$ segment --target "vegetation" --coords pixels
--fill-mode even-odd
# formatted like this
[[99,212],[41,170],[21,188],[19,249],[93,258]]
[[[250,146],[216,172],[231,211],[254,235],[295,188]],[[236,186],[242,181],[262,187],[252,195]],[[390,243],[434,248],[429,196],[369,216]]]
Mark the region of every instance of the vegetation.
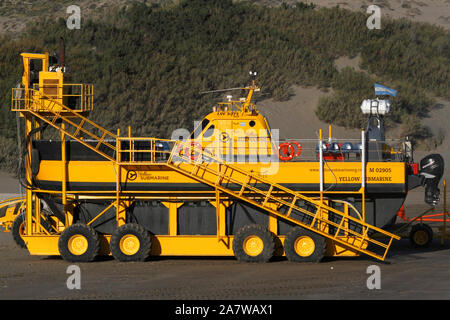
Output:
[[[258,81],[267,97],[283,100],[289,99],[292,85],[332,87],[334,95],[320,101],[316,114],[323,120],[350,127],[362,127],[362,116],[358,109],[363,98],[374,96],[373,85],[374,80],[399,90],[399,96],[393,99],[395,104],[394,113],[388,118],[391,125],[402,123],[410,134],[425,135],[418,118],[426,113],[433,102],[426,93],[450,98],[448,87],[450,70],[449,33],[436,27],[404,21],[384,21],[382,30],[367,30],[366,15],[337,8],[317,8],[300,2],[292,7],[286,5],[273,8],[228,0],[189,0],[162,7],[139,2],[111,11],[101,19],[83,19],[81,30],[68,30],[65,19],[44,18],[29,26],[20,36],[13,39],[6,36],[0,39],[0,122],[0,144],[3,150],[11,150],[11,145],[16,145],[16,116],[9,111],[10,89],[18,83],[22,72],[20,52],[58,51],[60,37],[66,38],[66,62],[72,70],[72,82],[93,83],[95,87],[95,109],[90,118],[112,131],[119,127],[123,133],[130,124],[134,135],[168,137],[174,129],[182,127],[189,128],[207,112],[219,96],[198,94],[203,90],[232,87],[249,83],[248,70],[258,71]],[[374,76],[348,69],[338,72],[333,61],[340,56],[353,56],[359,53],[362,58],[362,67]],[[16,153],[0,156],[0,166],[10,170],[14,169]]]

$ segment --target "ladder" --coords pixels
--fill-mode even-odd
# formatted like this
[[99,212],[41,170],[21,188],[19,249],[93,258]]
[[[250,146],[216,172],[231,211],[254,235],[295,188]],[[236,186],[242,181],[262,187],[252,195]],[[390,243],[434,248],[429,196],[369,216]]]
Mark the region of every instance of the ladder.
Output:
[[[20,111],[28,113],[36,117],[92,150],[96,152],[108,160],[115,161],[116,149],[115,145],[117,136],[75,111],[56,100],[49,97],[33,89],[29,89],[28,94],[31,98],[27,101],[28,107]],[[44,110],[35,106],[40,104],[36,99],[49,101]],[[83,139],[83,135],[95,143],[87,143],[90,141]],[[112,145],[111,140],[115,140]]]
[[[349,248],[377,259],[384,261],[393,239],[400,240],[399,236],[392,234],[329,206],[325,202],[306,196],[263,178],[254,173],[224,162],[213,155],[205,152],[199,148],[194,151],[198,156],[195,161],[189,156],[175,151],[180,149],[175,146],[166,164],[171,168],[202,183],[206,184],[224,193],[262,209],[274,215],[306,229],[310,230]],[[387,244],[369,237],[375,233],[381,233],[387,238]],[[306,203],[310,206],[300,206],[299,202]],[[277,209],[274,209],[273,203],[277,205]],[[345,234],[350,236],[341,236]]]

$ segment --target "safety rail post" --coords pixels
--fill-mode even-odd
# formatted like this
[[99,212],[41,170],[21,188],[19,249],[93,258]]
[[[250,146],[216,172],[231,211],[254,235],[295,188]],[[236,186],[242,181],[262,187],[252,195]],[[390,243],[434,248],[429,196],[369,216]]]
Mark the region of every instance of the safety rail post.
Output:
[[85,89],[84,91],[85,87],[82,85],[80,85],[81,94],[80,101],[80,105],[81,111],[85,111],[86,100]]
[[[318,209],[314,218],[315,219],[319,214],[321,218],[322,216],[322,208],[323,200],[324,182],[323,153],[323,134],[322,129],[319,129],[319,158],[320,184],[320,201]],[[314,219],[312,225],[313,226],[314,224]]]
[[131,156],[129,160],[130,162],[134,162],[135,156],[135,152],[134,148],[135,144],[134,143],[134,139],[130,139],[129,142],[130,154]]
[[337,238],[339,235],[340,231],[344,224],[344,221],[348,220],[344,218],[346,217],[342,216],[341,221],[338,227],[334,236],[333,237],[333,238]]
[[240,196],[242,195],[244,191],[251,179],[249,174],[248,174],[245,179],[244,182],[243,184],[242,182],[242,186],[238,194]]
[[446,224],[447,218],[447,213],[448,215],[447,209],[447,205],[446,200],[447,196],[446,191],[447,193],[447,188],[446,179],[444,179],[443,184],[444,193],[443,208],[443,223],[441,235],[441,245],[444,245],[444,242],[447,236],[447,222]]
[[[26,188],[26,234],[30,236],[33,232],[32,205],[32,196],[33,196],[31,188]],[[30,138],[27,142],[26,147],[28,151],[27,154],[29,154],[25,157],[26,173],[26,178],[27,184],[31,185],[32,181],[31,165],[30,156],[31,154],[32,142]],[[30,115],[25,115],[25,134],[26,136],[31,132],[32,128],[32,123]]]
[[293,208],[296,203],[297,199],[297,196],[295,195],[287,213],[286,212],[286,217],[289,217],[292,212]]
[[363,128],[361,131],[361,147],[362,145],[361,152],[361,183],[362,203],[362,216],[364,222],[365,220],[365,188],[366,182],[365,184],[366,176],[366,144],[365,131]]
[[361,188],[365,189],[365,171],[366,169],[365,160],[366,162],[365,155],[366,150],[365,145],[365,132],[363,128],[361,131],[361,147],[362,145],[361,152],[361,173],[362,171],[361,178]]
[[152,138],[150,141],[150,148],[151,158],[151,162],[154,163],[156,162],[156,138]]
[[[116,197],[115,201],[116,205],[116,217],[117,227],[121,227],[125,222],[126,218],[125,214],[126,210],[125,209],[123,214],[120,209],[120,199],[121,177],[121,166],[119,161],[115,161],[117,162],[113,164],[115,166],[116,174]],[[117,129],[116,142],[116,151],[118,155],[119,153],[120,147],[118,147],[118,146],[120,139],[120,129]],[[120,160],[120,155],[119,158]]]
[[319,166],[320,184],[320,199],[322,202],[323,194],[323,178],[324,180],[323,173],[323,148],[322,133],[322,129],[319,129]]
[[215,189],[216,213],[216,231],[217,239],[219,242],[221,238],[220,231],[220,216],[221,212],[220,207],[220,192],[216,187]]
[[121,139],[118,135],[116,138],[116,162],[119,163],[121,162]]
[[61,156],[62,178],[62,202],[65,218],[65,227],[69,227],[69,217],[67,211],[68,206],[67,203],[67,170],[66,165],[67,167],[66,150],[66,136],[64,132],[65,130],[65,123],[63,122],[62,121],[61,126],[62,129],[60,133],[61,141]]
[[268,203],[267,202],[269,199],[273,190],[273,185],[271,185],[266,195],[262,205],[264,206]]

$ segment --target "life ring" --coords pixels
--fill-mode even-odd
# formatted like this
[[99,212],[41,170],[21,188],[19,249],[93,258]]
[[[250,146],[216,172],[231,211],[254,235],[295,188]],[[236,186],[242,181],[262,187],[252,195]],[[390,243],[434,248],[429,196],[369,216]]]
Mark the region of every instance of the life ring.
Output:
[[192,160],[196,160],[200,154],[200,152],[194,150],[198,149],[202,150],[202,146],[199,142],[191,141],[187,147],[185,143],[180,143],[177,148],[177,154],[181,156],[183,155],[183,153]]
[[278,155],[279,159],[283,161],[287,161],[291,160],[294,156],[295,155],[295,151],[293,145],[287,142],[283,142],[285,143],[281,143],[278,147]]
[[289,144],[294,145],[297,147],[297,151],[294,156],[295,157],[296,157],[300,156],[302,152],[302,147],[301,145],[298,141],[292,140],[288,142]]
[[184,151],[187,157],[188,156],[191,160],[195,160],[199,157],[200,153],[199,151],[195,151],[195,149],[200,150],[202,150],[202,146],[200,143],[193,141],[192,141],[189,146],[186,147]]

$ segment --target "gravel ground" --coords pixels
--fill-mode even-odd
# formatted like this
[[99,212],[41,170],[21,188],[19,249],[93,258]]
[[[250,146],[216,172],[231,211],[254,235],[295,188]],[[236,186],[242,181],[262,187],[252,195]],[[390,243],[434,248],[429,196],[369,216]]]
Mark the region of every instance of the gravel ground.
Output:
[[[67,270],[71,264],[58,257],[30,256],[27,250],[20,249],[13,241],[10,233],[0,233],[0,300],[26,300],[30,299],[49,300],[200,300],[246,300],[250,299],[279,301],[284,300],[399,300],[445,300],[450,299],[450,241],[440,244],[439,236],[436,232],[433,244],[427,249],[415,249],[411,247],[408,239],[394,241],[385,263],[366,256],[351,258],[327,258],[320,263],[292,263],[283,258],[264,264],[252,264],[240,263],[233,258],[225,257],[156,257],[142,263],[122,263],[108,257],[102,257],[91,263],[78,263],[81,273],[81,288],[69,290],[67,286],[68,275]],[[411,194],[405,205],[407,217],[417,216],[427,208],[423,204],[423,189]],[[367,282],[371,275],[368,271],[368,267],[373,265],[380,267],[381,289],[368,289]],[[435,212],[441,212],[441,207],[437,207]]]
[[[214,257],[210,258],[188,257],[157,257],[141,263],[123,263],[107,257],[99,259],[91,263],[78,263],[81,273],[81,289],[68,290],[66,282],[69,276],[67,269],[71,264],[57,257],[30,256],[26,250],[17,248],[9,233],[1,233],[0,241],[0,299],[166,299],[170,300],[185,299],[193,300],[228,299],[262,299],[279,300],[302,299],[450,299],[450,246],[448,241],[442,246],[436,237],[431,247],[425,250],[412,249],[407,239],[395,241],[385,262],[380,262],[365,256],[353,258],[327,258],[319,264],[309,263],[299,264],[289,262],[283,258],[264,264],[253,264],[239,263],[233,258]],[[380,268],[381,289],[368,289],[367,282],[370,275],[366,269],[373,264]]]

